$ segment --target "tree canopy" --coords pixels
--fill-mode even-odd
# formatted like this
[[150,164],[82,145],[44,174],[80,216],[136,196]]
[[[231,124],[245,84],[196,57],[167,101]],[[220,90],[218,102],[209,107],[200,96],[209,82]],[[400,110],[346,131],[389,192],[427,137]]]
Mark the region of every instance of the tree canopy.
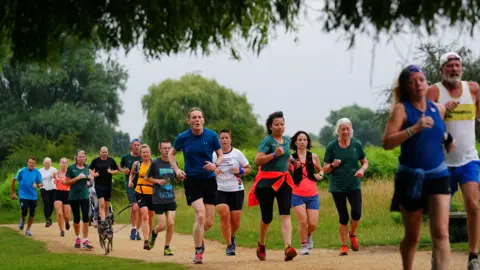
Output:
[[237,147],[249,145],[257,145],[261,137],[265,135],[263,127],[258,124],[256,115],[254,115],[252,107],[244,94],[239,94],[219,84],[215,81],[206,79],[199,75],[187,74],[177,80],[169,79],[165,80],[159,84],[155,84],[149,87],[148,94],[142,97],[142,107],[147,119],[143,131],[142,140],[154,146],[151,151],[158,151],[156,145],[163,139],[174,140],[179,133],[189,128],[187,121],[187,113],[193,107],[199,107],[203,112],[205,120],[205,126],[217,132],[225,128],[229,129],[232,133],[232,144]]
[[431,34],[440,21],[450,24],[461,23],[469,23],[471,31],[480,18],[479,1],[445,0],[428,1],[394,0],[371,1],[359,0],[324,0],[320,9],[310,7],[308,1],[296,0],[234,0],[214,1],[200,0],[192,1],[164,0],[160,1],[122,0],[109,1],[105,0],[92,1],[70,0],[41,0],[28,2],[14,0],[4,1],[0,15],[1,26],[0,31],[0,60],[5,56],[13,56],[12,61],[38,61],[47,62],[60,57],[65,48],[83,41],[95,41],[107,50],[122,48],[129,50],[138,45],[142,46],[146,56],[153,57],[186,51],[207,53],[212,49],[230,49],[233,56],[238,56],[237,50],[243,44],[258,54],[269,41],[279,25],[287,31],[297,29],[302,11],[316,14],[325,31],[344,30],[354,42],[355,33],[362,32],[372,29],[376,32],[396,33],[404,30],[407,25],[424,29]]

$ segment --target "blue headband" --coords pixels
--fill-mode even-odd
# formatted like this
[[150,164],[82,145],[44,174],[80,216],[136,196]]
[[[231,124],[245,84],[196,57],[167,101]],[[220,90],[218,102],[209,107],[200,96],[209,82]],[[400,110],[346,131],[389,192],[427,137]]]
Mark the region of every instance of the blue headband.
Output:
[[419,66],[415,65],[410,65],[406,68],[410,73],[414,73],[419,72],[424,73],[424,72]]

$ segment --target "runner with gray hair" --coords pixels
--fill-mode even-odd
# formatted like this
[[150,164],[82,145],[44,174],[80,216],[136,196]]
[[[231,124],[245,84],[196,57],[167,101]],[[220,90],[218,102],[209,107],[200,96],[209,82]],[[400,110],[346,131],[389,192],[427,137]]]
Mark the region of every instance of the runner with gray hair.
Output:
[[49,157],[45,157],[43,161],[44,167],[39,170],[42,177],[42,181],[43,185],[41,189],[41,195],[44,207],[44,214],[46,222],[44,227],[49,227],[52,225],[52,221],[51,216],[53,212],[54,206],[54,198],[56,187],[54,183],[54,179],[59,171],[51,165],[52,161]]

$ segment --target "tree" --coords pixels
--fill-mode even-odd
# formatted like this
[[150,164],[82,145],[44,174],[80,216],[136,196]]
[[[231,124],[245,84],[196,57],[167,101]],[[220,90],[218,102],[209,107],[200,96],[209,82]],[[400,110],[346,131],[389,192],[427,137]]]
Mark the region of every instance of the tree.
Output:
[[121,131],[114,131],[112,138],[112,147],[110,151],[110,155],[113,155],[120,156],[124,154],[129,151],[130,139],[130,138],[129,134]]
[[187,113],[193,107],[199,107],[204,112],[205,126],[217,132],[222,129],[227,128],[232,132],[233,145],[237,147],[248,145],[257,145],[260,139],[265,133],[263,127],[258,124],[251,105],[244,94],[240,95],[213,80],[209,80],[199,75],[190,74],[182,76],[179,80],[168,79],[158,84],[150,86],[146,95],[142,97],[142,107],[147,119],[142,136],[144,141],[154,146],[152,150],[158,153],[157,145],[160,140],[165,139],[174,140],[178,134],[188,128],[187,119]]
[[478,1],[446,0],[428,1],[394,0],[371,1],[351,0],[325,0],[319,9],[314,9],[302,0],[283,0],[241,1],[235,0],[213,1],[202,0],[192,1],[182,1],[166,0],[161,1],[119,0],[114,1],[44,0],[25,2],[24,1],[4,1],[0,15],[2,26],[0,30],[0,56],[13,56],[12,61],[41,61],[46,62],[59,58],[65,47],[84,41],[95,41],[107,50],[121,48],[128,50],[140,44],[148,57],[158,57],[162,55],[188,51],[207,53],[213,49],[230,49],[233,56],[238,56],[236,49],[243,43],[252,50],[259,53],[269,41],[279,25],[287,31],[296,30],[299,23],[298,19],[303,12],[314,12],[319,15],[325,31],[342,30],[346,32],[353,44],[356,33],[370,31],[374,32],[399,33],[408,26],[426,30],[428,34],[433,33],[442,21],[444,24],[469,23],[472,31],[480,17]]
[[355,104],[351,106],[344,107],[336,111],[332,110],[326,120],[328,124],[321,129],[319,136],[320,143],[325,146],[336,137],[333,134],[336,123],[340,118],[349,118],[352,123],[354,133],[354,137],[360,141],[365,145],[381,145],[381,141],[382,131],[378,122],[379,118],[375,112],[368,108],[358,106]]

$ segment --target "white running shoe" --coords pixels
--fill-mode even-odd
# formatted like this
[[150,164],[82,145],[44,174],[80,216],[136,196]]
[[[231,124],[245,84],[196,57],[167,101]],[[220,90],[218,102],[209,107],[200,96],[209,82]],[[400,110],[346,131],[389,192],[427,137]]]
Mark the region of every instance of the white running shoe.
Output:
[[313,240],[311,236],[307,236],[308,249],[311,250],[313,249],[314,245]]
[[309,253],[308,244],[302,244],[300,254],[303,255],[309,255]]

